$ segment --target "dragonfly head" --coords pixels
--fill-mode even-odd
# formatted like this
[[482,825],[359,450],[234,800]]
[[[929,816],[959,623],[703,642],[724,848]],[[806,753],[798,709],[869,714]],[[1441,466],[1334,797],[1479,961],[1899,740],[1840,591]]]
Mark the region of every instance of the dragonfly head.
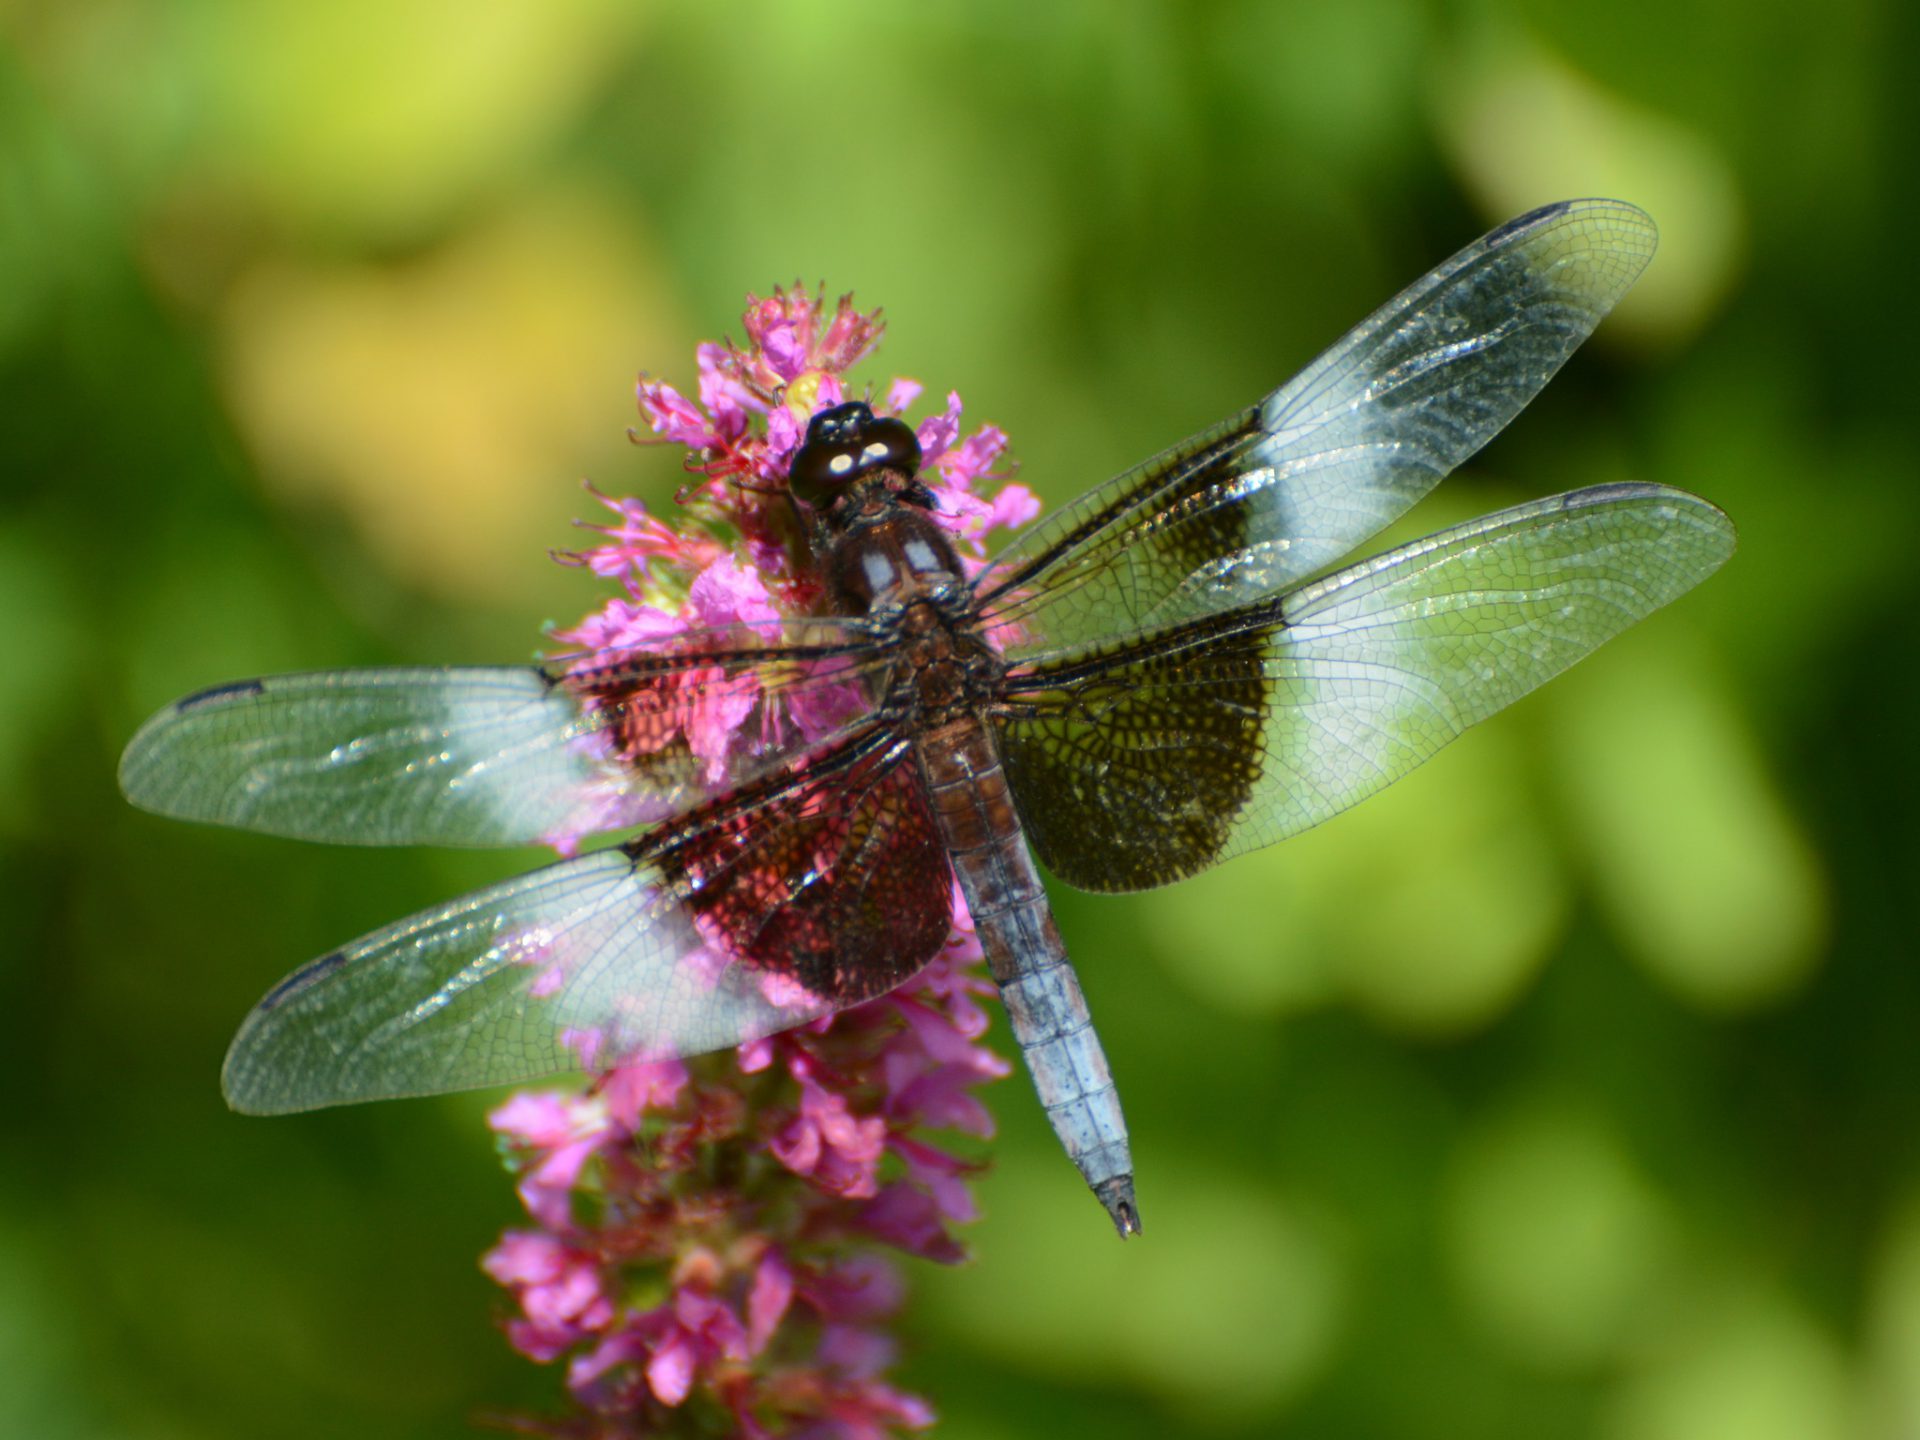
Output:
[[809,423],[807,437],[793,457],[789,473],[789,487],[795,498],[817,513],[823,513],[860,478],[882,471],[894,471],[911,486],[921,462],[921,449],[913,429],[896,417],[876,417],[866,402],[850,401],[815,414]]

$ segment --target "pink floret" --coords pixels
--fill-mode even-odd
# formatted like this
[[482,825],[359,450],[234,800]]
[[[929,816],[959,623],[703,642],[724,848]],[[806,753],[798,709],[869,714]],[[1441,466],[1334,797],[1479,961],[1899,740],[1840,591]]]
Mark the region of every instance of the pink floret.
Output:
[[890,384],[885,402],[878,408],[883,414],[899,415],[912,406],[917,400],[924,388],[920,382],[905,377],[897,378]]
[[941,458],[958,437],[963,407],[958,392],[950,392],[947,397],[947,408],[943,413],[923,419],[916,427],[916,437],[921,448],[923,469],[937,466]]
[[825,1089],[812,1079],[803,1079],[800,1114],[768,1144],[771,1153],[791,1171],[807,1176],[828,1192],[851,1198],[864,1198],[876,1194],[878,1165],[886,1145],[887,1123],[878,1117],[859,1117],[852,1113],[844,1096]]
[[747,1303],[749,1352],[756,1355],[764,1350],[786,1313],[794,1295],[794,1279],[791,1269],[777,1248],[769,1248],[755,1273]]
[[634,1061],[617,1066],[600,1084],[599,1093],[613,1124],[629,1132],[637,1130],[643,1116],[650,1112],[667,1112],[675,1107],[690,1078],[685,1062],[674,1059],[657,1061]]
[[524,1314],[507,1325],[509,1340],[519,1351],[544,1364],[611,1323],[614,1307],[602,1289],[599,1271],[592,1257],[564,1245],[547,1234],[510,1230],[482,1259],[482,1269],[498,1283],[515,1293]]
[[671,385],[651,383],[643,379],[636,388],[639,404],[653,431],[666,439],[693,449],[705,448],[715,440],[707,418],[698,407],[681,395]]

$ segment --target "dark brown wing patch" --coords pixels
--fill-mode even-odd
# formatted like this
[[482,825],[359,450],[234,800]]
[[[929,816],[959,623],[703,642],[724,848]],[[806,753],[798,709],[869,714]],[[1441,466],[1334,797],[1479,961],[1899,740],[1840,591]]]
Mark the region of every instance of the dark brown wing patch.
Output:
[[1007,683],[1011,706],[999,729],[1003,759],[1027,834],[1047,868],[1075,887],[1104,893],[1150,888],[1194,874],[1219,858],[1261,773],[1268,683],[1262,670],[1272,624],[1233,628],[1205,621],[1125,650],[1093,655],[1069,665],[1013,673]]
[[719,817],[689,817],[689,826],[639,852],[659,869],[710,942],[736,962],[788,980],[838,1007],[883,994],[919,970],[943,944],[951,924],[951,870],[907,742],[880,737],[827,764],[753,794],[737,795]]

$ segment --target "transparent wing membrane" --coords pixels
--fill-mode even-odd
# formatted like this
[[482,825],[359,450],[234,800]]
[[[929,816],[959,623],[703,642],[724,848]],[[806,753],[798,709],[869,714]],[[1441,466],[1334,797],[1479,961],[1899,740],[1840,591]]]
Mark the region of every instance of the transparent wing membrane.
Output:
[[1656,229],[1644,212],[1616,200],[1582,200],[1550,206],[1502,225],[1407,288],[1266,400],[1080,498],[1023,535],[976,584],[986,619],[1014,658],[1058,652],[1112,634],[1216,614],[1272,594],[1334,563],[1395,519],[1509,423],[1581,344],[1643,269],[1655,249]]
[[[536,667],[367,669],[280,676],[225,685],[188,697],[156,715],[132,740],[120,765],[121,786],[131,802],[160,814],[333,843],[489,846],[569,842],[583,835],[658,823],[831,743],[869,710],[869,683],[888,658],[860,621],[805,620],[767,628],[743,649],[741,628],[676,637],[656,651],[610,653]],[[759,712],[732,724],[740,707]]]
[[700,1053],[778,1032],[891,989],[931,959],[950,929],[951,876],[906,746],[877,732],[850,744],[808,772],[725,806],[661,843],[601,850],[524,875],[384,928],[313,962],[268,993],[235,1037],[223,1075],[229,1103],[249,1113],[285,1113],[345,1103],[515,1082],[554,1072]]

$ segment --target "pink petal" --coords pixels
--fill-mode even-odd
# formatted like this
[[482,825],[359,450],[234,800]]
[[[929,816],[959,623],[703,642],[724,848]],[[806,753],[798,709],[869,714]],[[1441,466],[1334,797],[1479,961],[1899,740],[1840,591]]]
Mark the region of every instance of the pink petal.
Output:
[[695,1368],[695,1356],[691,1345],[684,1336],[676,1333],[655,1350],[648,1360],[645,1369],[649,1387],[660,1402],[671,1407],[680,1405],[690,1392]]
[[757,623],[780,619],[760,575],[751,567],[740,565],[732,555],[722,555],[693,581],[689,591],[689,604],[700,624],[718,627],[740,622]]
[[999,490],[992,499],[993,525],[1014,528],[1026,525],[1038,516],[1041,508],[1040,500],[1025,486],[1017,483],[1010,483]]
[[956,448],[939,457],[941,474],[947,484],[964,489],[986,473],[1008,443],[1005,434],[996,427],[984,426]]
[[807,343],[789,322],[770,327],[766,332],[762,349],[768,363],[783,380],[791,381],[806,368]]
[[515,1319],[508,1322],[506,1332],[509,1343],[519,1352],[538,1363],[549,1363],[570,1348],[582,1338],[572,1326],[553,1328],[523,1319]]
[[559,1144],[572,1137],[588,1118],[581,1110],[578,1097],[554,1091],[517,1092],[487,1116],[487,1124],[497,1133],[533,1146],[547,1147]]
[[763,1350],[787,1311],[793,1295],[793,1279],[791,1271],[779,1251],[770,1249],[758,1265],[747,1302],[749,1351],[756,1356]]
[[771,1037],[749,1041],[736,1048],[736,1062],[744,1074],[757,1074],[770,1066],[774,1058],[774,1044]]
[[832,1369],[857,1378],[871,1378],[894,1362],[898,1349],[890,1336],[876,1330],[846,1325],[830,1325],[824,1328],[818,1352],[818,1362]]
[[714,437],[705,415],[669,385],[643,380],[638,385],[638,403],[652,431],[689,448],[702,448],[713,442]]
[[921,382],[906,378],[897,378],[892,383],[888,391],[885,408],[889,413],[897,415],[903,412],[915,402],[923,391]]
[[556,1238],[540,1232],[510,1231],[504,1233],[495,1247],[483,1256],[480,1268],[501,1285],[538,1283],[550,1280],[559,1274],[566,1263],[567,1250]]
[[958,436],[962,407],[958,392],[950,392],[947,398],[947,409],[944,414],[927,418],[915,429],[921,447],[923,466],[930,467],[936,464],[939,458]]
[[629,1131],[637,1129],[642,1116],[649,1110],[662,1111],[673,1109],[689,1077],[686,1066],[678,1060],[629,1062],[616,1067],[600,1087],[600,1094],[614,1123]]

